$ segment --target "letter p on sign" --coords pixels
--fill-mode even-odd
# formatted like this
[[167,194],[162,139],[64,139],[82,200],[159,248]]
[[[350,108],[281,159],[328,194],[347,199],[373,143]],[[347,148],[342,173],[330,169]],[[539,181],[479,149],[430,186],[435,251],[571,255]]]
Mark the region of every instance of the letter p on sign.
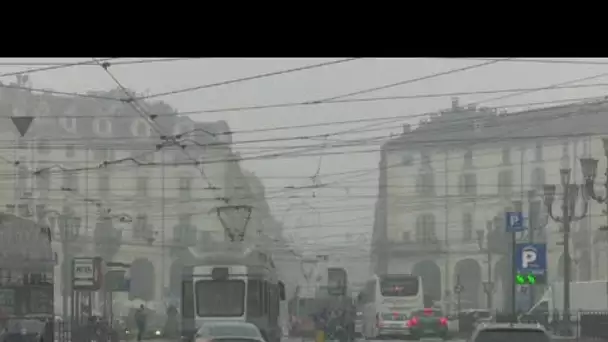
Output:
[[537,253],[535,249],[524,249],[522,252],[522,267],[525,268],[529,268],[529,265],[534,263],[536,261],[537,257]]

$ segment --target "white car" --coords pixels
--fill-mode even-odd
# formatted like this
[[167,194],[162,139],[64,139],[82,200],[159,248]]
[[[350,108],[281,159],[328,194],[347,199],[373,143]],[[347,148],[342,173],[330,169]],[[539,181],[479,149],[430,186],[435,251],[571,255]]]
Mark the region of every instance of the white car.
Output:
[[480,323],[473,333],[470,340],[472,342],[546,342],[550,342],[551,338],[543,326],[539,324],[507,323]]

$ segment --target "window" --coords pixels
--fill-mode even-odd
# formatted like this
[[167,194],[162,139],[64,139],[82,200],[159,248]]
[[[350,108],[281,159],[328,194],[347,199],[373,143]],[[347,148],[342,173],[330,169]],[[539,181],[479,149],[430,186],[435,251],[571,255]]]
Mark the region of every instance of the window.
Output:
[[531,187],[539,192],[543,190],[543,187],[545,183],[545,170],[542,168],[538,167],[533,170],[531,176]]
[[241,280],[202,280],[196,282],[195,286],[196,304],[196,309],[199,316],[206,317],[237,317],[242,316],[244,312],[245,288],[245,283]]
[[247,285],[247,314],[256,317],[261,317],[264,313],[264,282],[260,280],[250,279]]
[[503,195],[509,195],[512,193],[513,179],[513,175],[512,170],[501,170],[498,175],[498,194]]
[[64,173],[63,182],[63,187],[62,185],[63,190],[70,190],[77,191],[78,189],[78,179],[77,174],[73,173],[66,172]]
[[40,172],[36,175],[37,189],[41,192],[47,192],[50,190],[50,186],[51,174],[48,170]]
[[133,224],[133,237],[136,238],[148,238],[149,236],[149,232],[148,218],[146,214],[138,214]]
[[138,176],[136,182],[136,195],[139,196],[146,196],[148,193],[148,184],[149,178],[145,176]]
[[101,196],[107,196],[110,191],[110,177],[108,173],[104,172],[100,172],[98,176],[98,192],[99,192]]
[[183,177],[179,179],[179,198],[183,200],[187,200],[191,199],[191,191],[192,179],[188,177]]
[[108,135],[112,133],[112,124],[110,120],[106,118],[102,118],[100,119],[96,119],[94,123],[95,133],[99,135]]
[[27,187],[28,179],[30,175],[27,167],[23,165],[20,165],[18,169],[17,192],[18,190],[19,196],[20,197],[27,189]]
[[540,162],[543,161],[543,146],[541,142],[536,142],[535,149],[535,155],[534,159],[536,162]]
[[385,276],[380,278],[380,291],[383,296],[391,297],[414,296],[418,294],[419,290],[419,281],[417,276]]
[[463,215],[463,219],[462,223],[463,227],[463,241],[468,242],[470,242],[473,238],[473,217],[472,213],[464,213]]
[[434,175],[432,172],[426,171],[422,171],[418,175],[416,186],[416,190],[419,195],[430,196],[435,194]]
[[49,141],[46,139],[42,138],[37,140],[37,147],[38,153],[43,155],[47,155],[51,154],[52,151],[49,145]]
[[66,157],[71,158],[73,158],[75,155],[75,146],[73,145],[68,145],[66,146],[65,147],[65,153]]
[[416,224],[416,239],[417,241],[425,244],[429,243],[433,243],[437,242],[436,234],[435,229],[435,218],[433,214],[424,214],[417,217]]
[[476,191],[477,189],[476,174],[472,173],[467,173],[463,175],[462,175],[460,188],[461,192],[461,195],[475,196],[477,193]]
[[505,164],[510,164],[511,162],[511,151],[509,147],[504,147],[502,150],[502,163]]
[[464,167],[467,168],[472,168],[473,166],[473,152],[470,150],[469,150],[465,152],[464,157]]
[[431,159],[429,154],[427,153],[429,152],[421,152],[421,162],[422,166],[429,167],[431,167]]

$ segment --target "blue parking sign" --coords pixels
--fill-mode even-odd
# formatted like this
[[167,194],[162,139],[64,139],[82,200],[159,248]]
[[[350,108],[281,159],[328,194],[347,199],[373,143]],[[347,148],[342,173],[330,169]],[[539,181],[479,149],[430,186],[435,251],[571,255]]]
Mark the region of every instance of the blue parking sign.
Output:
[[521,212],[506,212],[506,228],[507,232],[511,233],[514,232],[520,232],[525,230],[524,226],[524,222],[523,215]]
[[539,275],[543,275],[546,273],[547,263],[547,255],[546,244],[538,243],[520,243],[516,245],[516,260],[517,272],[522,273]]

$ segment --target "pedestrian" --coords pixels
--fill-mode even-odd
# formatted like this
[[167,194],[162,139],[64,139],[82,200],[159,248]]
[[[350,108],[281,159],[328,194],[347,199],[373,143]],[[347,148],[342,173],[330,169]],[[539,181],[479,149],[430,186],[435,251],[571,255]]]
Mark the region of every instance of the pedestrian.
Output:
[[138,331],[137,337],[137,341],[142,341],[146,326],[146,317],[145,308],[143,304],[142,304],[135,314],[135,319]]

